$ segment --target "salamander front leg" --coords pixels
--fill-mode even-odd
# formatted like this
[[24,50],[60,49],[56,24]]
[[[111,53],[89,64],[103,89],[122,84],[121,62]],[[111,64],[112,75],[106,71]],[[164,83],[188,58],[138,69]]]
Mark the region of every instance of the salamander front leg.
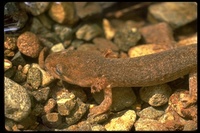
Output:
[[100,105],[92,108],[91,107],[90,112],[88,116],[89,117],[94,117],[98,115],[102,114],[109,110],[110,107],[112,103],[112,89],[110,85],[106,86],[103,90],[104,94],[104,99]]

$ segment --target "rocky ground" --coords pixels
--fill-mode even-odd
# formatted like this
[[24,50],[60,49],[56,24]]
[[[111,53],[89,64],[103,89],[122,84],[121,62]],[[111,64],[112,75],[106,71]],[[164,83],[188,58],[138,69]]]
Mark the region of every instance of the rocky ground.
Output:
[[89,109],[100,104],[103,99],[103,92],[91,94],[90,88],[85,88],[60,81],[54,78],[39,65],[38,58],[39,54],[43,47],[50,47],[50,53],[60,51],[65,49],[74,50],[83,50],[98,51],[103,53],[108,50],[112,50],[114,54],[114,58],[131,58],[159,52],[180,46],[193,44],[197,42],[197,3],[193,2],[162,2],[158,3],[148,2],[141,3],[137,2],[124,2],[120,3],[114,2],[18,2],[20,3],[8,2],[4,8],[4,98],[5,130],[10,131],[189,131],[197,129],[197,105],[193,105],[184,112],[179,101],[181,94],[188,93],[188,75],[171,82],[165,84],[147,87],[125,87],[113,89],[113,102],[110,111],[93,119],[88,118]]

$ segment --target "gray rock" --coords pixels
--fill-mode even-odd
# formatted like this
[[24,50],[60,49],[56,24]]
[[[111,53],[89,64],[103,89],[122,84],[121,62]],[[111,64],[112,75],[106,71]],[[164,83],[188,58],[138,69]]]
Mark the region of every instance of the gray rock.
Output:
[[27,77],[27,83],[29,83],[34,89],[38,89],[38,88],[41,84],[42,81],[41,77],[41,73],[39,69],[37,68],[35,68],[31,67],[28,72]]
[[[127,107],[129,107],[136,101],[136,97],[134,91],[133,92],[132,88],[128,87],[116,87],[118,88],[114,88],[112,89],[113,101],[111,107],[111,111],[118,111],[122,110]],[[96,102],[99,104],[103,101],[104,97],[103,95],[103,91],[98,92],[100,93],[97,92],[93,94],[93,96]]]
[[37,90],[32,92],[33,97],[37,100],[36,101],[43,103],[44,102],[47,100],[49,95],[50,89],[49,87],[44,87],[46,88],[41,88]]
[[20,52],[18,51],[12,59],[11,61],[13,65],[17,66],[20,65],[24,66],[26,63],[25,59],[24,58]]
[[143,118],[156,119],[164,114],[164,110],[159,109],[149,106],[151,107],[148,107],[140,111],[138,114],[140,118]]
[[4,98],[5,116],[8,118],[18,122],[19,121],[20,121],[28,116],[31,110],[31,101],[29,96],[25,88],[16,83],[9,79],[5,77],[4,78],[4,87],[5,85],[4,92]]
[[72,28],[62,25],[57,24],[55,25],[54,26],[54,30],[55,32],[62,41],[67,40],[73,39],[72,38],[73,31]]

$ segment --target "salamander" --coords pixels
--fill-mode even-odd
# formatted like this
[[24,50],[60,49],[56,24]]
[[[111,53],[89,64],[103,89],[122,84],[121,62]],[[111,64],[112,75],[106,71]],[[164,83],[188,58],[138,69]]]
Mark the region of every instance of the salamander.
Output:
[[[89,116],[96,116],[105,112],[108,111],[112,103],[112,88],[117,87],[136,87],[151,86],[166,83],[172,81],[181,77],[188,74],[196,72],[197,66],[197,44],[191,44],[193,45],[183,46],[176,48],[153,54],[132,58],[107,58],[100,53],[91,51],[66,50],[49,54],[44,63],[45,69],[52,75],[56,78],[65,81],[69,83],[78,85],[82,87],[91,87],[91,92],[94,93],[103,90],[104,94],[104,99],[101,104],[97,106],[90,109]],[[189,92],[190,94],[187,103],[196,102],[197,98],[197,85],[189,85],[194,87],[192,87]]]

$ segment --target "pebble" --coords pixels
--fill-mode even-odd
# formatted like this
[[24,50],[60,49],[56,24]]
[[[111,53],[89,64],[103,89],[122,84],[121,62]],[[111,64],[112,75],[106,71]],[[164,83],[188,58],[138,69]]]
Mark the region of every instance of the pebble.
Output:
[[41,76],[42,80],[41,78],[42,82],[41,80],[41,86],[44,87],[45,87],[55,80],[55,78],[47,72],[42,69],[41,69],[39,65],[35,63],[32,63],[31,67],[34,68],[36,68],[40,70]]
[[22,73],[27,74],[30,67],[31,67],[30,64],[27,64],[23,67],[22,72]]
[[25,88],[18,84],[8,78],[4,77],[4,102],[5,116],[8,118],[18,122],[27,117],[29,114],[31,110],[31,101],[29,96]]
[[165,126],[165,125],[156,120],[145,118],[140,118],[135,122],[134,127],[135,125],[135,131],[168,131],[168,130]]
[[14,75],[16,72],[16,66],[13,66],[13,67],[4,72],[4,76],[8,78],[11,78],[13,75],[14,77]]
[[25,32],[18,37],[17,42],[17,46],[20,52],[27,56],[34,58],[38,57],[40,50],[40,43],[37,37],[34,33],[27,31]]
[[130,131],[134,124],[136,120],[136,114],[134,110],[129,110],[125,111],[119,112],[116,114],[111,118],[110,117],[109,123],[108,121],[105,125],[106,130],[109,131]]
[[36,125],[37,127],[39,123],[37,122],[37,118],[35,116],[31,115],[30,115],[18,123],[16,125],[19,130],[27,130],[25,129],[31,130],[35,129]]
[[133,47],[128,50],[128,56],[131,58],[142,56],[152,54],[157,53],[168,50],[169,48],[165,45],[149,44],[141,44],[143,45],[138,45]]
[[48,32],[48,31],[44,25],[37,19],[39,18],[33,17],[32,22],[32,24],[30,26],[30,31],[33,33],[38,34],[36,35],[40,34],[44,34]]
[[21,65],[23,66],[27,64],[24,58],[20,52],[18,51],[15,55],[11,60],[12,64],[16,66]]
[[76,31],[76,36],[78,39],[82,39],[86,41],[89,41],[98,36],[102,35],[103,32],[101,28],[96,24],[86,24],[84,25],[78,29],[77,33]]
[[50,128],[55,128],[59,126],[62,122],[62,118],[59,113],[47,113],[47,114],[42,116],[41,119],[42,117],[42,121],[44,125]]
[[58,23],[63,24],[67,24],[71,25],[75,24],[78,20],[79,19],[76,13],[75,7],[73,2],[52,2],[51,6],[48,12],[50,17],[55,21]]
[[49,2],[23,2],[22,4],[21,2],[21,7],[26,9],[26,11],[30,12],[33,16],[37,16],[43,13],[47,10],[49,6]]
[[88,109],[88,106],[84,103],[78,98],[76,100],[76,104],[74,108],[73,113],[72,111],[70,115],[65,117],[65,122],[68,124],[66,125],[71,125],[77,123],[85,114]]
[[114,35],[115,35],[116,31],[112,26],[110,23],[110,21],[108,19],[104,18],[103,21],[103,27],[106,39],[110,40],[113,39]]
[[[112,91],[112,96],[113,96],[112,100],[111,111],[119,111],[131,106],[136,100],[136,96],[133,90],[131,89],[133,88],[127,87],[116,87],[118,88],[113,88]],[[99,104],[103,101],[104,98],[103,91],[99,91],[101,92],[97,92],[93,94],[92,94],[96,102]]]
[[36,104],[32,110],[31,114],[35,116],[40,117],[44,114],[45,114],[44,111],[44,105],[41,103],[36,103]]
[[75,97],[76,96],[72,93],[70,93],[65,89],[61,89],[63,90],[58,91],[56,95],[57,95],[57,102],[56,100],[58,112],[61,116],[66,116],[70,114],[72,110],[72,108],[73,110],[76,104]]
[[56,100],[52,98],[48,99],[48,100],[44,107],[44,112],[47,113],[51,113],[55,107],[56,105]]
[[39,69],[31,67],[28,72],[27,77],[27,83],[31,85],[34,89],[38,89],[41,84],[42,80],[41,77],[41,73]]
[[135,46],[140,39],[141,39],[141,35],[138,29],[134,27],[126,26],[123,27],[117,30],[115,35],[114,38],[114,42],[118,47],[121,50],[126,52],[130,49],[128,48]]
[[[148,103],[152,106],[161,106],[167,103],[170,96],[172,92],[172,91],[169,85],[165,84],[160,84],[162,85],[158,85],[146,87],[142,87],[140,90],[140,96],[142,100]],[[150,90],[152,91],[149,91]]]
[[140,33],[141,33],[143,38],[145,42],[151,44],[151,43],[153,44],[164,45],[170,47],[168,48],[173,48],[175,45],[175,41],[173,35],[173,31],[171,27],[170,27],[168,23],[165,22],[161,22],[161,23],[154,24],[140,28]]
[[44,27],[48,29],[49,30],[51,30],[54,23],[54,22],[47,14],[43,13],[37,16],[37,17]]
[[150,22],[154,22],[163,21],[169,23],[172,28],[178,28],[191,22],[197,19],[197,3],[195,2],[161,2],[163,3],[154,4],[149,7],[148,12],[149,17],[148,17]]
[[109,49],[113,51],[118,52],[119,50],[119,48],[115,45],[117,44],[115,44],[111,41],[101,37],[95,37],[97,38],[93,39],[93,42],[98,49],[99,51],[104,52],[107,50],[109,50]]
[[7,59],[4,59],[4,72],[9,69],[12,68],[12,62]]
[[58,43],[58,44],[53,45],[50,50],[50,53],[57,52],[61,51],[65,49],[62,43]]
[[4,51],[4,56],[7,57],[13,57],[15,54],[12,50],[6,49]]
[[18,83],[22,83],[22,82],[26,81],[27,75],[23,73],[21,72],[23,71],[18,70],[17,69],[13,78],[13,82],[14,81]]
[[156,119],[159,117],[160,117],[164,114],[164,110],[160,109],[162,108],[156,108],[151,106],[143,109],[139,112],[138,111],[138,116],[141,118]]
[[77,50],[86,51],[98,51],[98,49],[94,44],[90,43],[83,43],[85,44],[81,44],[78,48],[77,46]]
[[17,42],[17,38],[15,37],[6,37],[5,41],[4,42],[4,47],[5,49],[14,50],[17,48],[17,44],[16,46]]
[[82,19],[86,19],[90,18],[90,19],[95,17],[102,12],[102,9],[100,5],[94,2],[74,2],[75,4],[76,9],[77,13],[78,16]]
[[32,91],[31,93],[32,95],[36,100],[37,101],[41,103],[43,103],[47,100],[49,96],[50,88],[48,87],[43,87],[45,88],[41,88],[35,91]]
[[69,27],[63,25],[55,24],[54,26],[54,30],[55,32],[62,41],[69,40],[73,39],[72,38],[73,33],[73,29]]

